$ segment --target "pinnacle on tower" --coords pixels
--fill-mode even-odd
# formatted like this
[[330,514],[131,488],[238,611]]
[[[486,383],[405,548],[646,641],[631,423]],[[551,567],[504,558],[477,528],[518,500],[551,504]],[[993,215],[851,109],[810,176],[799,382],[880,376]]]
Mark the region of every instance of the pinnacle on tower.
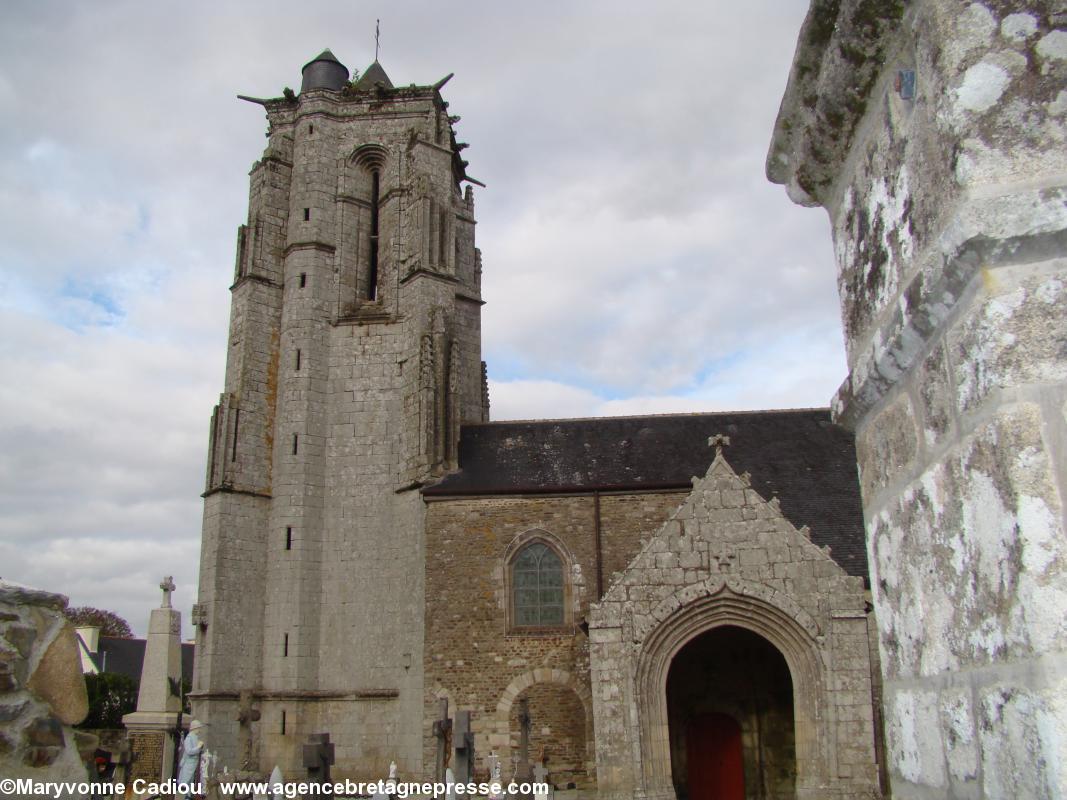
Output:
[[395,88],[384,69],[376,59],[364,73],[356,84],[355,89],[361,91],[368,91],[375,88],[378,83],[382,84],[384,88],[389,89]]

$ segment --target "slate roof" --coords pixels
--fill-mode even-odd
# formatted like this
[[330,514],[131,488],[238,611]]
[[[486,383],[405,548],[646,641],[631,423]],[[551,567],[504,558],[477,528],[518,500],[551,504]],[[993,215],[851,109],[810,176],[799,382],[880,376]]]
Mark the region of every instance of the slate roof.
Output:
[[[100,636],[97,652],[90,656],[100,672],[118,673],[125,675],[139,682],[146,648],[146,640],[140,639]],[[182,673],[183,680],[191,684],[192,678],[195,647],[193,643],[182,642],[181,647]]]
[[851,575],[868,577],[854,439],[849,431],[832,423],[828,409],[791,410],[500,422],[463,425],[459,446],[459,470],[422,491],[425,496],[555,493],[690,488],[692,476],[704,476],[715,455],[707,440],[715,434],[729,435],[731,442],[724,450],[724,457],[737,473],[749,472],[752,487],[765,498],[778,497],[783,514],[796,526],[809,525],[813,543],[831,546],[833,558]]
[[328,47],[317,56],[306,64],[304,66],[304,70],[309,64],[321,61],[333,62],[335,63],[342,64],[341,63]]

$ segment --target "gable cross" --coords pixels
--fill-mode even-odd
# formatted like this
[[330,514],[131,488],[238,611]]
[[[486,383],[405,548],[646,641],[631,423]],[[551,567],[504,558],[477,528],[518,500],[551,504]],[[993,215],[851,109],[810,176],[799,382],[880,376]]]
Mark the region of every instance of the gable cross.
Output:
[[730,445],[730,437],[722,434],[715,434],[708,439],[708,445],[716,448],[716,456],[718,457],[722,455],[722,447]]

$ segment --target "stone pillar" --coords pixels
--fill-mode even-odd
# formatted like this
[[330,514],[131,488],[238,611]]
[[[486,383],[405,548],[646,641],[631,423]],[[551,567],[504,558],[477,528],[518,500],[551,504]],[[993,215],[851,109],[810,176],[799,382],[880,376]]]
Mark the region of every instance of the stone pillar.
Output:
[[768,158],[768,175],[800,203],[826,207],[832,224],[850,373],[834,401],[835,419],[856,431],[883,674],[889,773],[894,797],[1067,798],[1067,539],[1063,502],[1067,478],[1067,14],[1061,2],[815,1],[805,23]]
[[170,595],[175,587],[169,575],[160,585],[164,595],[161,606],[151,612],[136,711],[123,717],[131,745],[130,781],[141,778],[151,782],[164,781],[173,776],[177,733],[179,729],[182,708],[181,697],[181,614],[170,606]]

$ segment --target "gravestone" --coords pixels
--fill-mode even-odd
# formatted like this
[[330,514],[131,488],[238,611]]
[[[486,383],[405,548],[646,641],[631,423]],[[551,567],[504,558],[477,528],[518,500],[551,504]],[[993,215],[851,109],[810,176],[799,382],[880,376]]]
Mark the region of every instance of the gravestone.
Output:
[[449,765],[451,757],[452,731],[452,721],[448,716],[448,698],[440,698],[439,702],[440,714],[439,718],[433,722],[433,727],[432,731],[436,741],[435,776],[435,781],[443,781],[445,777],[445,771]]
[[330,766],[335,762],[335,746],[330,741],[330,733],[317,733],[308,735],[307,743],[303,745],[303,765],[307,772],[307,781],[315,783],[330,783]]
[[519,701],[519,713],[518,717],[520,733],[518,756],[518,763],[516,769],[516,779],[520,782],[529,782],[532,778],[531,764],[529,757],[529,743],[532,721],[529,711],[528,700],[524,698]]
[[[538,763],[532,771],[532,777],[535,784],[547,784],[548,776],[549,772],[543,763]],[[549,800],[552,791],[550,786],[547,792],[541,792],[535,791],[533,794],[534,800]]]
[[171,576],[166,576],[160,585],[163,595],[161,606],[151,612],[136,711],[123,716],[123,723],[127,729],[131,750],[131,763],[128,777],[132,781],[140,777],[151,782],[164,781],[174,776],[176,748],[182,710],[181,687],[181,617],[179,612],[171,607],[171,595],[176,587]]
[[468,782],[472,780],[473,776],[475,754],[474,747],[474,737],[471,727],[471,711],[456,711],[454,744],[455,748],[455,772],[459,782]]

